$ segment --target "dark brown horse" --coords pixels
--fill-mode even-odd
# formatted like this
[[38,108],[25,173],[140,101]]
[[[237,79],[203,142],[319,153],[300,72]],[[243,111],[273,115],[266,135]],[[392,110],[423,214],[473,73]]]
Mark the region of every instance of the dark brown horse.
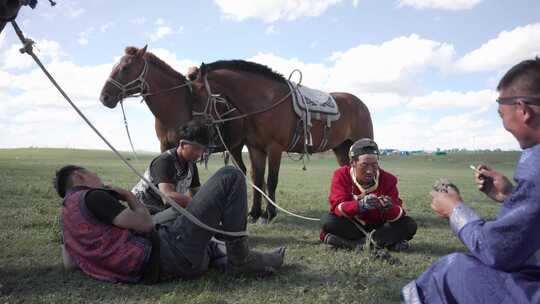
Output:
[[[269,169],[267,183],[269,197],[275,201],[275,192],[277,185],[282,152],[287,150],[297,127],[298,118],[293,109],[287,80],[264,65],[238,60],[232,61],[220,61],[202,66],[196,80],[192,83],[193,91],[185,90],[184,98],[173,98],[160,104],[147,100],[147,104],[161,125],[176,126],[193,118],[193,111],[201,113],[207,104],[208,96],[205,78],[212,93],[220,95],[237,110],[235,115],[244,115],[242,119],[238,119],[240,129],[230,128],[226,141],[235,142],[240,145],[244,144],[248,147],[252,170],[252,178],[255,186],[262,188],[267,160]],[[185,78],[179,74],[165,73],[165,64],[150,53],[146,53],[146,48],[138,50],[129,47],[120,61],[114,68],[101,93],[101,102],[112,109],[122,97],[138,92],[153,92],[158,85],[165,89],[185,83]],[[346,93],[332,93],[341,113],[340,119],[332,123],[326,147],[333,150],[340,166],[349,163],[348,151],[352,143],[359,138],[373,138],[373,128],[369,111],[363,102],[353,95]],[[276,216],[276,208],[269,203],[263,215],[261,209],[261,194],[255,191],[250,215],[253,220],[257,220],[262,215],[264,219],[271,220]],[[323,138],[324,123],[317,121],[313,121],[312,133],[313,137],[313,147],[318,147]],[[288,152],[304,153],[303,138]],[[150,69],[154,64],[158,69]],[[285,98],[284,102],[276,103]]]

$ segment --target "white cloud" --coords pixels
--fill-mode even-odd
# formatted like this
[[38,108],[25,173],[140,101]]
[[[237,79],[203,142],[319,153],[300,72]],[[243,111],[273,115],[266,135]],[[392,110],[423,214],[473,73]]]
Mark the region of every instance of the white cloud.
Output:
[[162,18],[158,18],[155,23],[157,25],[163,25],[165,24],[165,20]]
[[106,23],[101,26],[100,25],[100,30],[101,32],[105,32],[113,26],[114,26],[114,23],[112,22],[108,22]]
[[470,108],[485,108],[493,105],[495,100],[497,97],[497,92],[490,90],[482,90],[480,91],[459,92],[451,91],[434,91],[429,94],[424,96],[412,97],[407,105],[412,108],[421,109],[453,108],[457,107]]
[[173,68],[182,74],[185,75],[188,68],[194,66],[199,66],[199,63],[192,60],[186,59],[178,59],[176,54],[166,49],[159,48],[150,50],[152,53],[168,64]]
[[359,4],[359,0],[353,0],[353,7],[357,7]]
[[[30,56],[26,54],[22,54],[18,51],[22,46],[18,44],[14,44],[4,52],[0,58],[0,62],[2,69],[24,69],[31,66],[35,63]],[[34,46],[34,51],[39,58],[43,61],[57,61],[66,56],[65,52],[63,52],[59,44],[55,41],[43,39],[36,42]]]
[[87,38],[83,37],[79,37],[77,40],[77,41],[80,45],[84,45],[83,46],[88,44],[89,42]]
[[81,45],[87,45],[89,42],[88,37],[92,32],[93,34],[94,29],[95,28],[91,27],[82,32],[78,33],[78,37],[77,42]]
[[152,41],[156,41],[160,39],[173,33],[173,29],[168,26],[159,26],[154,32],[150,34],[150,38]]
[[483,1],[481,0],[398,0],[398,7],[409,6],[418,9],[430,9],[451,10],[455,11],[460,10],[467,10],[471,9]]
[[456,70],[464,72],[489,71],[507,67],[515,64],[523,60],[532,58],[536,55],[540,55],[540,23],[526,25],[522,27],[518,27],[510,31],[502,31],[496,38],[492,39],[485,43],[479,48],[467,54],[456,63]]
[[281,19],[292,20],[307,16],[313,17],[318,16],[325,12],[330,7],[342,1],[340,0],[313,0],[309,1],[299,0],[260,0],[256,1],[248,0],[214,0],[224,15],[225,18],[240,21],[251,18],[260,19],[266,22],[273,22]]
[[395,115],[388,119],[374,119],[375,139],[382,148],[395,148],[403,150],[425,150],[432,151],[438,148],[443,149],[463,148],[472,149],[497,149],[512,150],[519,149],[517,142],[508,132],[504,130],[499,121],[489,121],[481,116],[480,113],[466,113],[446,116],[438,120],[434,120],[428,116],[412,112],[408,112],[401,114]]
[[274,35],[279,34],[279,30],[277,29],[276,28],[274,25],[271,25],[266,28],[265,33],[267,35]]
[[474,113],[463,113],[456,115],[452,115],[444,117],[432,126],[434,130],[438,132],[443,131],[466,130],[473,130],[485,127],[489,124],[486,120],[482,119],[478,119]]
[[[329,69],[322,64],[310,63],[305,63],[296,58],[289,59],[280,57],[270,53],[258,53],[257,55],[248,59],[249,60],[265,65],[282,74],[286,78],[288,78],[293,70],[297,69],[301,71],[302,75],[302,84],[317,89],[325,89],[325,84],[329,75]],[[292,75],[291,81],[299,82],[299,75],[296,73]]]
[[415,81],[414,76],[430,67],[445,70],[450,66],[454,53],[453,45],[420,38],[416,33],[406,37],[401,37],[385,42],[380,45],[361,45],[342,52],[335,53],[331,58],[334,63],[329,81],[327,86],[340,90],[354,90],[366,92],[395,92],[401,95],[410,95],[416,89],[414,85]]

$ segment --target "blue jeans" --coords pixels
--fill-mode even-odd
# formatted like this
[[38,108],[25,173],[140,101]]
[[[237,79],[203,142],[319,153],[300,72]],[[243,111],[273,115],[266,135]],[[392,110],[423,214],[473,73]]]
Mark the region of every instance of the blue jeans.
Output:
[[[183,216],[178,214],[174,209],[170,208],[154,215],[154,219],[160,239],[160,271],[164,277],[170,276],[188,278],[199,276],[206,271],[213,260],[225,258],[224,246],[211,239],[215,233],[199,227]],[[222,230],[234,232],[246,230],[247,222],[247,194],[245,178],[239,170],[231,166],[225,166],[218,170],[200,189],[185,209],[208,226]]]

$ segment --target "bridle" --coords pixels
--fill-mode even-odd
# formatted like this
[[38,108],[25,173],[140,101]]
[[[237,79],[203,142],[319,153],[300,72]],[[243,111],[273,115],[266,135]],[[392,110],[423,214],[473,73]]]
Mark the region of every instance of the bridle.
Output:
[[[117,98],[121,101],[126,98],[135,97],[142,97],[144,101],[147,96],[152,96],[171,91],[184,87],[188,87],[191,94],[192,92],[191,82],[187,79],[184,79],[184,83],[179,85],[174,86],[170,88],[155,92],[150,92],[150,86],[146,80],[146,74],[148,73],[149,65],[147,60],[143,58],[144,62],[144,65],[141,72],[138,77],[124,84],[123,84],[111,77],[107,78],[107,83],[110,83],[121,91],[120,92]],[[136,93],[129,93],[130,91]]]

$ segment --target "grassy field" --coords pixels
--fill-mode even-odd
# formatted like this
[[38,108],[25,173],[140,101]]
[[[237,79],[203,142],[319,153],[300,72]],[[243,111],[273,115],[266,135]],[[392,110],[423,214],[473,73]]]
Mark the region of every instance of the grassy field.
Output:
[[[248,227],[254,245],[259,248],[269,248],[280,245],[287,245],[286,265],[277,275],[263,280],[235,279],[213,272],[200,279],[192,281],[174,281],[152,286],[102,283],[91,279],[79,272],[64,273],[61,266],[57,219],[60,202],[50,183],[56,168],[68,163],[80,164],[99,173],[106,182],[129,188],[136,183],[137,178],[109,152],[55,149],[0,149],[0,281],[2,285],[0,303],[98,303],[288,303],[400,303],[400,287],[420,274],[436,259],[448,253],[466,250],[451,233],[446,220],[439,219],[430,209],[428,193],[435,178],[447,177],[460,187],[464,199],[484,217],[494,217],[499,207],[475,190],[469,165],[480,162],[487,163],[510,176],[519,153],[515,152],[460,154],[441,156],[382,157],[380,165],[398,176],[400,193],[409,214],[417,221],[419,228],[410,250],[404,253],[393,253],[403,263],[399,266],[392,266],[363,254],[331,250],[318,243],[318,223],[305,221],[280,214],[273,224],[265,226],[252,225]],[[283,158],[277,197],[277,203],[292,211],[311,217],[318,217],[327,211],[327,195],[331,174],[337,165],[332,155],[315,155],[307,165],[307,171],[302,171],[301,164]],[[207,170],[200,170],[203,181],[222,164],[220,157],[214,157]],[[142,170],[153,155],[145,155],[135,165]]]

